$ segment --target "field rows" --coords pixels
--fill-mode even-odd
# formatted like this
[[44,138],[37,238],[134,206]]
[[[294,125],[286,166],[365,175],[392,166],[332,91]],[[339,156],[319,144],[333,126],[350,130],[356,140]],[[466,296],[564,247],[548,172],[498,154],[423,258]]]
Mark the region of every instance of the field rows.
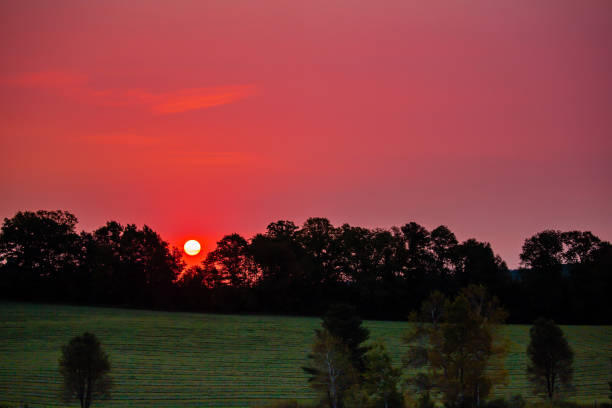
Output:
[[[98,336],[110,357],[114,382],[113,399],[96,405],[103,407],[152,407],[189,406],[246,407],[281,398],[312,399],[313,394],[301,369],[313,339],[313,331],[320,323],[320,319],[291,317],[214,315],[28,304],[0,303],[0,405],[62,406],[57,397],[60,380],[57,369],[61,346],[74,336],[89,330]],[[608,395],[607,387],[609,358],[612,354],[612,326],[571,326],[563,328],[575,352],[575,391],[572,397],[582,402],[605,401]],[[528,326],[504,326],[503,331],[512,341],[506,364],[510,382],[497,390],[497,395],[506,397],[519,393],[528,397],[529,388],[525,376],[525,350],[528,340]],[[400,337],[409,327],[407,323],[371,321],[365,324],[371,331],[371,340],[384,340],[397,366],[405,350]]]

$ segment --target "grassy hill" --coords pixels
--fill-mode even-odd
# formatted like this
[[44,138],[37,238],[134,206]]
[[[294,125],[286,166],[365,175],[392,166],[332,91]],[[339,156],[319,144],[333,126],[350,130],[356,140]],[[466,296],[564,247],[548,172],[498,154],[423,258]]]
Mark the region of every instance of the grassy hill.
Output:
[[[195,406],[236,407],[250,406],[281,398],[311,399],[313,395],[301,369],[313,339],[313,330],[321,322],[317,318],[199,314],[17,303],[0,303],[0,405],[39,407],[62,406],[57,396],[60,378],[57,369],[61,345],[85,331],[93,332],[99,337],[111,359],[115,387],[112,400],[94,404],[103,407],[191,407]],[[608,401],[609,358],[612,354],[612,326],[564,326],[563,330],[575,352],[575,392],[571,399],[582,402]],[[525,375],[525,350],[528,340],[528,326],[510,325],[503,329],[513,342],[507,361],[510,378],[509,385],[496,391],[498,396],[508,396],[519,393],[529,396]],[[384,339],[395,360],[398,365],[404,349],[399,340],[409,325],[404,322],[366,321],[373,340]]]

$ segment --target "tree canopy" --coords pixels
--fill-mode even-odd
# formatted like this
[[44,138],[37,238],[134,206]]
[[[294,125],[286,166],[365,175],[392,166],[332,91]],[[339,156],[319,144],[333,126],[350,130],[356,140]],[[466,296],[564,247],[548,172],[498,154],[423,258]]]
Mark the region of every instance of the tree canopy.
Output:
[[551,320],[539,318],[530,329],[530,342],[527,348],[527,353],[529,360],[527,368],[527,377],[534,389],[534,393],[545,396],[551,403],[564,390],[571,389],[573,374],[573,352],[564,336],[563,331]]
[[0,261],[2,277],[2,291],[5,296],[13,296],[16,292],[29,299],[36,299],[55,300],[53,298],[70,297],[66,290],[74,285],[80,247],[79,237],[75,230],[77,219],[73,214],[65,211],[45,211],[41,210],[34,212],[26,211],[17,213],[14,217],[4,219],[0,235]]
[[311,386],[321,394],[322,400],[326,402],[330,408],[342,408],[346,390],[357,382],[357,373],[351,362],[351,353],[347,346],[339,338],[334,336],[327,330],[323,329],[316,332],[311,354],[308,355],[309,359],[308,365],[303,367],[304,371],[310,375],[309,382]]
[[[405,366],[419,370],[414,372],[409,379],[409,383],[416,392],[427,394],[432,390],[440,394],[446,404],[461,406],[478,406],[479,402],[490,394],[494,386],[504,382],[506,378],[503,362],[507,347],[505,341],[498,333],[498,325],[505,321],[506,313],[500,306],[496,298],[490,296],[483,286],[470,285],[451,300],[436,291],[422,304],[420,309],[412,314],[412,319],[415,323],[415,328],[407,333],[404,339],[409,348],[404,358]],[[496,370],[487,370],[494,365]]]
[[64,402],[69,402],[75,399],[79,400],[81,408],[89,408],[95,398],[105,399],[110,397],[110,391],[112,387],[112,381],[109,373],[111,368],[109,358],[103,350],[97,337],[93,334],[87,332],[82,335],[72,338],[69,343],[62,347],[62,354],[59,360],[59,371],[63,378],[62,389],[62,398]]

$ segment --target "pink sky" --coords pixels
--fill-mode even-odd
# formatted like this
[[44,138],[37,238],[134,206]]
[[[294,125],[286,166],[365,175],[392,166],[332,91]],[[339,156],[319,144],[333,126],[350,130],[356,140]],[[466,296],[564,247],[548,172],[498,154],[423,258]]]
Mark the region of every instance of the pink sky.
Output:
[[546,228],[590,230],[603,239],[612,240],[612,2],[608,0],[392,1],[145,1],[115,1],[6,1],[0,3],[0,158],[0,217],[9,217],[19,210],[66,209],[78,216],[82,229],[91,230],[112,219],[125,223],[148,224],[176,246],[189,236],[201,239],[208,251],[223,234],[238,232],[248,238],[280,218],[302,223],[308,216],[324,216],[337,225],[344,223],[370,227],[388,227],[415,221],[431,229],[445,223],[461,240],[474,237],[490,244],[514,268],[524,239]]

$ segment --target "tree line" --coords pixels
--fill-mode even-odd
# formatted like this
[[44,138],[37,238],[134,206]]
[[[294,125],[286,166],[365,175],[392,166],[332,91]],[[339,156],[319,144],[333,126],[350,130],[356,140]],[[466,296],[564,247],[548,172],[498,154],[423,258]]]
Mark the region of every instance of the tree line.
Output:
[[488,243],[470,239],[460,242],[445,225],[430,231],[415,222],[388,229],[333,225],[325,218],[310,218],[301,226],[285,220],[270,223],[264,232],[247,239],[236,233],[222,238],[201,264],[189,267],[184,264],[181,251],[171,247],[151,228],[111,221],[91,232],[76,232],[77,217],[65,211],[24,211],[4,220],[0,234],[0,294],[3,298],[219,312],[254,312],[320,315],[333,303],[342,302],[358,305],[358,313],[365,318],[384,319],[406,319],[405,310],[416,310],[431,292],[437,291],[446,296],[454,296],[470,284],[482,285],[499,298],[509,312],[509,322],[532,323],[538,316],[546,316],[560,323],[611,324],[612,297],[608,296],[612,287],[612,246],[589,232],[545,230],[526,239],[521,254],[521,269],[512,272]]

